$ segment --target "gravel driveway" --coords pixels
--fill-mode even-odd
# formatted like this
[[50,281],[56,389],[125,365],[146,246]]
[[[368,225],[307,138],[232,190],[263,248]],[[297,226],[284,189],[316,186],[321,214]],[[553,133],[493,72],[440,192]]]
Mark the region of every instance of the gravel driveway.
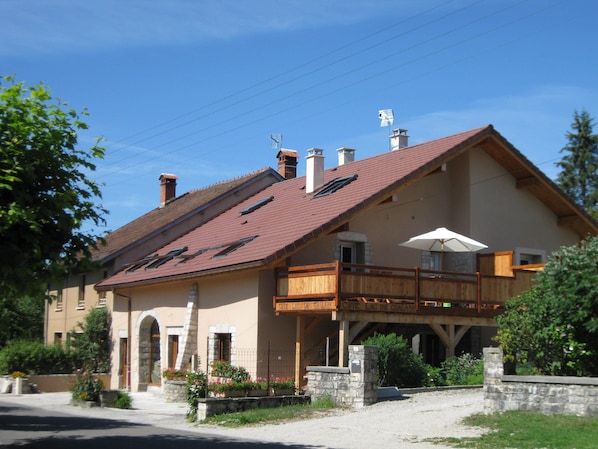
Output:
[[354,449],[376,448],[391,449],[399,448],[414,449],[447,449],[451,446],[433,444],[429,439],[443,437],[472,437],[480,435],[480,429],[468,427],[462,424],[462,418],[483,411],[483,392],[481,388],[471,389],[454,389],[412,393],[406,392],[399,399],[387,400],[359,409],[337,409],[312,419],[274,424],[247,426],[240,428],[228,428],[186,422],[185,417],[187,406],[182,403],[167,403],[151,393],[133,393],[133,410],[94,408],[85,409],[68,405],[70,398],[70,393],[54,393],[22,396],[0,395],[0,401],[60,411],[80,416],[111,419],[148,424],[161,427],[250,440],[300,445],[305,448]]
[[461,422],[463,418],[483,411],[483,393],[481,388],[475,389],[457,389],[409,394],[404,394],[400,399],[383,401],[357,410],[341,410],[329,415],[307,420],[277,424],[259,425],[233,429],[197,424],[196,429],[211,433],[246,439],[255,439],[263,441],[300,444],[315,448],[348,449],[380,448],[439,449],[451,447],[432,443],[428,439],[442,437],[475,437],[481,434],[480,429],[466,426]]

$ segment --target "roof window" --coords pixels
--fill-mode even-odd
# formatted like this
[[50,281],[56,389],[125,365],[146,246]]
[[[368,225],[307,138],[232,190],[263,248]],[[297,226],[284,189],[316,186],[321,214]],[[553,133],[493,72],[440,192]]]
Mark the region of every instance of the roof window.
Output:
[[241,215],[244,215],[249,214],[267,204],[272,201],[273,201],[274,197],[275,196],[271,196],[269,197],[263,198],[256,202],[246,207],[240,211]]
[[188,250],[188,246],[183,247],[179,247],[169,251],[166,255],[158,257],[158,259],[149,264],[145,269],[154,269],[159,267]]
[[331,194],[342,188],[350,183],[356,179],[357,179],[357,174],[349,176],[336,178],[324,185],[322,189],[313,196],[315,198],[326,196]]
[[224,245],[222,245],[223,249],[214,255],[213,258],[226,256],[227,255],[248,243],[255,239],[257,235],[255,236],[247,237],[231,243]]
[[144,258],[132,264],[126,271],[127,273],[136,271],[138,269],[152,261],[154,259],[158,257],[158,253],[156,253],[144,257]]

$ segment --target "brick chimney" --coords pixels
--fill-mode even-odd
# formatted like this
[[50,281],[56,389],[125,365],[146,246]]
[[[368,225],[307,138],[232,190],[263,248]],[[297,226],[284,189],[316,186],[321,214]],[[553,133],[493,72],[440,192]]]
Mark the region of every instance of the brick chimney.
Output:
[[348,148],[344,147],[340,147],[342,148],[337,149],[338,157],[338,165],[340,166],[350,162],[353,162],[355,158],[355,149]]
[[306,158],[306,193],[311,194],[324,184],[324,161],[323,150],[321,149],[312,148],[308,150],[308,154]]
[[280,149],[277,155],[278,163],[278,173],[286,179],[291,179],[296,177],[296,169],[298,161],[298,153],[294,150],[284,149]]
[[176,175],[170,174],[162,173],[159,178],[160,184],[160,208],[164,207],[169,201],[173,200],[176,196],[176,182],[178,178]]
[[404,148],[408,146],[408,140],[409,136],[406,134],[408,130],[399,128],[392,130],[392,134],[390,137],[390,141],[391,151],[395,151]]

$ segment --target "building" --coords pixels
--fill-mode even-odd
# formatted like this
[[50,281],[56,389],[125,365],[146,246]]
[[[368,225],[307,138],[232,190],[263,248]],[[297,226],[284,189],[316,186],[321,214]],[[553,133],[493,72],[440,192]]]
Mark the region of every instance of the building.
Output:
[[114,297],[111,291],[95,291],[94,285],[117,272],[130,260],[140,258],[207,221],[267,186],[285,179],[278,173],[269,167],[241,177],[176,196],[177,176],[170,174],[161,174],[159,178],[159,206],[138,218],[107,235],[104,242],[98,244],[98,249],[92,250],[93,260],[97,265],[97,269],[89,272],[72,274],[59,286],[53,286],[49,293],[56,299],[46,304],[45,323],[45,343],[63,343],[69,338],[69,334],[76,331],[77,325],[93,307],[108,307],[112,311],[114,304]]
[[[597,224],[490,125],[409,147],[402,129],[392,151],[358,161],[352,148],[338,149],[339,165],[324,169],[324,150],[309,149],[306,159],[306,176],[274,182],[167,243],[123,262],[122,269],[95,285],[98,292],[113,294],[113,329],[112,388],[128,386],[137,391],[161,382],[159,370],[168,367],[183,369],[198,358],[204,372],[213,360],[228,360],[240,364],[239,349],[293,348],[291,372],[301,382],[305,365],[319,363],[324,346],[330,360],[341,365],[347,362],[347,347],[378,329],[401,328],[430,361],[454,353],[460,344],[479,351],[495,332],[495,318],[508,298],[528,288],[538,268],[552,251],[598,232]],[[397,245],[413,236],[443,226],[485,243],[489,248],[479,253],[439,254],[417,251]],[[242,363],[255,377],[270,373],[258,359]],[[435,266],[442,257],[443,271]]]

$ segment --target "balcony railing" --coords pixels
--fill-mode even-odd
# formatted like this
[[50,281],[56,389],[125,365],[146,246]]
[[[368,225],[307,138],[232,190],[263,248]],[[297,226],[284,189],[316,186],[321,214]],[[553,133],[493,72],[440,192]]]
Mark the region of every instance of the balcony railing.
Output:
[[398,312],[416,314],[443,314],[452,315],[495,316],[500,313],[506,300],[529,289],[536,275],[536,271],[516,268],[512,270],[513,276],[498,276],[475,273],[451,272],[352,264],[336,263],[291,267],[277,270],[277,293],[274,299],[274,310],[280,313],[325,313],[336,311]]

